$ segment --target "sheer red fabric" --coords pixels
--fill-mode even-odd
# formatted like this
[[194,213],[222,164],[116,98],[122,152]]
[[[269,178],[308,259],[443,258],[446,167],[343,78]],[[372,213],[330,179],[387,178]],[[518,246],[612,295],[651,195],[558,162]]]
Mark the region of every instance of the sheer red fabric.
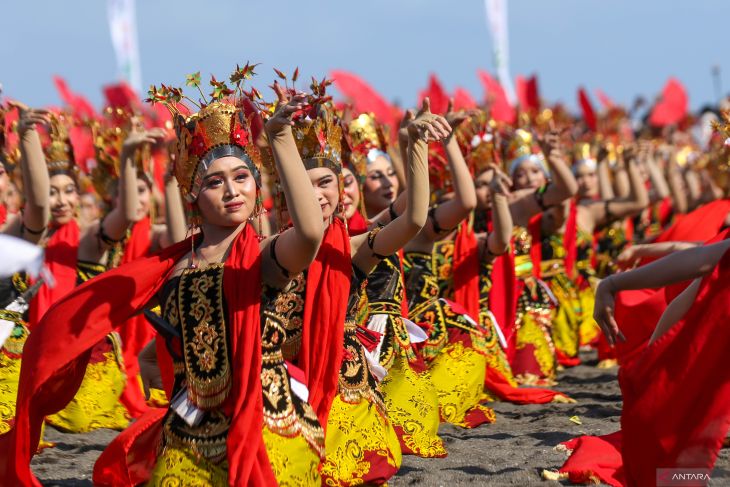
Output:
[[309,401],[317,414],[321,425],[325,428],[331,404],[338,390],[338,375],[341,364],[344,338],[344,325],[350,288],[352,270],[349,235],[343,221],[336,218],[326,231],[319,252],[307,271],[307,276],[301,349],[299,355],[298,366],[304,371],[309,392]]
[[41,286],[36,295],[30,304],[28,325],[31,332],[36,327],[50,307],[57,301],[68,294],[76,287],[77,271],[77,260],[80,232],[78,224],[74,219],[69,222],[56,228],[46,245],[45,256],[45,264],[55,280],[55,287],[50,287],[45,284]]

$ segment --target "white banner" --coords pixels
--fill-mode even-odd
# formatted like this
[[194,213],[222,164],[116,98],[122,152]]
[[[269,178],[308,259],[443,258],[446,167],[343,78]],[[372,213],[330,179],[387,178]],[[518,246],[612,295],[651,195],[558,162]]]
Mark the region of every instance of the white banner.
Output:
[[485,0],[487,23],[491,35],[495,67],[497,77],[511,105],[516,105],[516,99],[514,87],[509,72],[509,49],[507,11],[507,0]]
[[112,41],[116,56],[118,69],[121,75],[139,95],[143,94],[140,60],[137,37],[135,6],[135,0],[107,0],[109,25]]

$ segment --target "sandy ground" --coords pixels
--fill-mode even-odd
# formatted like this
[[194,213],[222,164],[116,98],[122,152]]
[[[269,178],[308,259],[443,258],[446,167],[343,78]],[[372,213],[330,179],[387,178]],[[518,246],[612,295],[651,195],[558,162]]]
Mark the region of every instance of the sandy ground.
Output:
[[[494,486],[511,485],[561,485],[557,482],[543,481],[540,476],[541,469],[558,469],[566,459],[566,453],[553,450],[558,443],[583,434],[605,434],[619,429],[621,399],[616,377],[617,370],[599,370],[591,365],[596,362],[586,355],[587,364],[564,371],[559,375],[560,384],[557,388],[577,400],[578,404],[516,405],[505,403],[493,403],[498,422],[469,430],[443,425],[440,432],[450,454],[445,459],[425,459],[409,456],[405,457],[400,472],[389,484],[394,487],[414,485],[435,486],[474,485]],[[116,433],[108,430],[100,430],[86,435],[69,435],[47,428],[46,439],[57,443],[55,448],[47,450],[36,457],[33,463],[34,471],[46,486],[91,486],[91,475],[94,461]],[[730,450],[724,449],[721,453],[713,473],[711,485],[730,485]],[[576,415],[583,424],[579,425],[569,419]]]

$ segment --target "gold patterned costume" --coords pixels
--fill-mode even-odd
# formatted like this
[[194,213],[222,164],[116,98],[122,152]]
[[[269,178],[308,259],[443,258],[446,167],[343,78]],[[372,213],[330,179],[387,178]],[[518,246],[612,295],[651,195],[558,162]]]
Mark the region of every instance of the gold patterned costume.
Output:
[[485,340],[486,331],[452,303],[439,297],[438,283],[432,269],[432,255],[418,252],[406,252],[403,261],[409,299],[409,319],[428,328],[428,338],[419,349],[429,366],[431,377],[438,394],[441,420],[463,427],[472,428],[484,423],[494,422],[496,418],[493,409],[482,405],[487,356]]
[[[82,433],[101,428],[122,430],[128,426],[129,418],[126,409],[118,400],[126,384],[126,375],[124,370],[120,339],[117,333],[112,333],[93,348],[82,383],[73,399],[59,412],[46,418],[47,423],[63,431],[73,433]],[[95,277],[106,270],[104,265],[89,262],[77,261],[77,285]]]
[[344,355],[339,375],[338,390],[329,413],[325,444],[326,457],[321,471],[325,484],[343,486],[384,483],[396,473],[401,464],[401,450],[398,437],[387,415],[382,393],[365,356],[365,350],[358,336],[363,333],[368,314],[366,291],[367,279],[361,271],[354,267],[344,332]]
[[515,263],[515,273],[520,291],[518,301],[515,323],[516,348],[512,368],[518,383],[529,385],[553,385],[555,376],[555,349],[550,330],[551,321],[554,305],[550,291],[543,282],[533,276],[533,265],[530,253],[533,238],[525,227],[514,227],[513,232]]
[[[200,408],[198,422],[188,422],[171,407],[163,422],[163,448],[148,485],[188,485],[215,486],[227,483],[227,441],[231,420],[229,395],[232,378],[231,362],[226,320],[226,307],[223,295],[223,264],[215,264],[201,269],[186,269],[183,274],[168,281],[161,291],[162,314],[169,324],[180,333],[180,350],[167,347],[173,359],[174,381],[172,400],[186,393]],[[293,391],[282,349],[287,338],[289,305],[287,293],[265,288],[262,303],[262,354],[261,377],[263,400],[263,439],[272,469],[279,485],[319,485],[321,481],[318,469],[324,450],[324,433],[311,406]]]
[[551,332],[557,360],[560,365],[567,366],[574,366],[580,363],[578,355],[580,340],[579,331],[582,315],[581,301],[576,286],[566,272],[565,260],[567,253],[563,243],[564,237],[562,233],[554,233],[543,239],[542,244],[541,277],[550,289],[557,302],[552,314],[552,321]]
[[368,329],[383,334],[375,354],[378,363],[387,373],[381,384],[387,413],[399,436],[403,453],[427,457],[442,457],[446,455],[442,441],[437,434],[439,422],[438,396],[430,375],[423,361],[415,352],[405,323],[402,317],[402,309],[404,286],[398,254],[394,254],[382,260],[371,273],[368,278],[367,293],[370,317],[368,323]]
[[598,281],[592,262],[594,257],[593,242],[592,236],[578,228],[576,240],[577,256],[576,266],[578,273],[578,290],[581,302],[582,316],[580,327],[580,341],[581,345],[596,344],[601,334],[600,329],[593,318],[594,304],[595,299],[594,291]]

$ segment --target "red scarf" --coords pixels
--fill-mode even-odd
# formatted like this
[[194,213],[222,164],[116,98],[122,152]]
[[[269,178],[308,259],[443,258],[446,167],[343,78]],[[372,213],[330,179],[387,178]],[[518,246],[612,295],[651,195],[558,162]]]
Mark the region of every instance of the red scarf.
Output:
[[528,231],[531,236],[531,245],[530,252],[531,260],[533,265],[532,274],[536,279],[541,279],[542,243],[542,229],[541,231],[543,213],[539,213],[531,218],[528,224]]
[[0,226],[4,225],[7,219],[7,209],[5,205],[1,203],[0,204]]
[[657,237],[656,242],[679,241],[707,241],[720,231],[730,210],[730,199],[722,199],[702,206],[690,213],[679,218],[676,223]]
[[633,361],[621,367],[619,377],[623,397],[622,428],[623,433],[622,454],[627,484],[640,486],[654,485],[657,467],[712,468],[730,425],[730,369],[726,368],[727,352],[730,348],[730,277],[730,251],[726,253],[712,273],[704,278],[694,303],[684,317]]
[[307,276],[302,339],[302,344],[298,364],[304,372],[309,390],[309,402],[316,412],[322,427],[326,427],[329,410],[338,389],[338,380],[343,351],[344,329],[350,286],[352,269],[350,250],[350,242],[346,227],[342,220],[336,218],[326,231],[317,256],[308,269]]
[[[127,384],[120,399],[132,417],[137,418],[148,408],[138,382],[139,366],[137,357],[141,351],[155,336],[154,330],[147,322],[143,315],[139,315],[130,319],[127,324],[119,329],[122,345],[122,349],[127,380]],[[126,243],[120,265],[128,263],[148,254],[151,243],[151,218],[147,217],[134,224],[129,238]]]
[[468,222],[461,222],[454,242],[453,267],[454,301],[464,307],[471,318],[478,322],[480,313],[479,298],[479,262],[478,247],[474,232]]
[[368,228],[368,223],[359,211],[356,210],[354,214],[348,220],[348,231],[351,236],[359,235],[367,232]]
[[[83,378],[92,347],[114,329],[114,324],[123,323],[142,310],[162,286],[173,267],[191,249],[189,239],[150,257],[142,258],[103,274],[76,288],[70,295],[53,305],[26,342],[19,384],[15,427],[0,438],[0,477],[5,485],[40,485],[31,472],[30,463],[39,442],[43,418],[62,409],[75,394]],[[261,289],[259,243],[251,226],[247,226],[234,241],[224,272],[224,289],[228,310],[233,377],[233,389],[229,398],[233,416],[228,441],[229,484],[233,486],[253,484],[258,485],[276,485],[261,434],[263,417],[262,394],[260,379],[261,359],[260,301]]]
[[76,287],[77,273],[77,261],[80,231],[76,219],[56,228],[46,245],[45,254],[45,264],[55,280],[55,287],[50,287],[46,284],[42,285],[37,294],[31,302],[29,310],[29,329],[33,331],[49,308],[61,298],[67,295]]
[[563,244],[566,254],[564,261],[566,275],[573,280],[574,276],[574,270],[577,257],[577,203],[573,198],[570,203],[569,213],[566,222],[563,237]]

